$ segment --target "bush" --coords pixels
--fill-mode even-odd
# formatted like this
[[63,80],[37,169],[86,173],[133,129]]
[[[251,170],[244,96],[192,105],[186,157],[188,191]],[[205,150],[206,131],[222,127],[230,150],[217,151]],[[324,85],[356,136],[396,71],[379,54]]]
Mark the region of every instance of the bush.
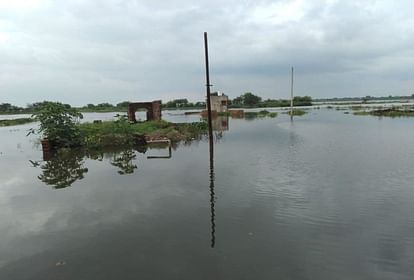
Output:
[[64,104],[57,102],[50,102],[45,101],[41,105],[37,107],[32,117],[33,117],[40,122],[40,127],[36,130],[31,130],[30,133],[40,133],[44,138],[48,138],[52,145],[58,147],[68,147],[80,145],[81,139],[80,131],[76,124],[83,118],[82,114],[68,104]]

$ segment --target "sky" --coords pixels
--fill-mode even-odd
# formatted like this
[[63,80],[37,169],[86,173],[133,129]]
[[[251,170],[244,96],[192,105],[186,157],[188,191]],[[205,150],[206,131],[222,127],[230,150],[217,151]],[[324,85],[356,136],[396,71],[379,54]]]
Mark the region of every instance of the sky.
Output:
[[344,0],[279,0],[271,1],[225,0],[192,1],[138,0],[0,0],[0,103],[6,102],[22,106],[33,102],[47,100],[59,101],[77,106],[92,103],[131,101],[171,100],[177,98],[186,98],[191,101],[202,101],[205,97],[205,74],[203,32],[209,32],[210,74],[213,91],[221,91],[234,98],[246,92],[251,92],[264,98],[280,99],[290,97],[290,67],[295,69],[294,95],[307,95],[317,98],[327,97],[409,95],[414,94],[414,0],[366,0],[362,1]]

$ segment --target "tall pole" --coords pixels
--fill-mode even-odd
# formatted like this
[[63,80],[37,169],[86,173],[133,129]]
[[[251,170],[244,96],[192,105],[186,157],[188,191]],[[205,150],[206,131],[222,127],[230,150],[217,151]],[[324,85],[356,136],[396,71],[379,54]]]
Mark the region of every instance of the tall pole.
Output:
[[209,66],[208,46],[208,43],[207,32],[204,32],[204,37],[205,57],[206,77],[206,84],[207,102],[208,120],[209,140],[212,144],[213,140],[212,124],[211,107],[211,100],[210,96],[211,94],[210,90],[211,84],[210,85]]
[[292,120],[293,118],[293,92],[294,76],[294,69],[292,66],[291,71],[291,97],[290,110],[290,114]]
[[211,96],[210,88],[211,88],[209,72],[208,42],[207,33],[208,32],[204,32],[205,61],[206,73],[206,86],[207,100],[208,122],[209,137],[210,171],[210,192],[211,228],[211,247],[214,248],[215,246],[215,209],[214,176],[214,147],[212,126],[211,105],[211,101],[210,94]]

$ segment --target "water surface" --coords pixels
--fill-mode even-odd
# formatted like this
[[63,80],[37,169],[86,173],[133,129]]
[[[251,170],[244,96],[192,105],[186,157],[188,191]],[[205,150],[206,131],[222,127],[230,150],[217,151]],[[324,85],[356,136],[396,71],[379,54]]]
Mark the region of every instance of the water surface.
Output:
[[[414,279],[414,171],[413,118],[394,119],[347,115],[335,110],[312,110],[307,114],[292,121],[284,113],[273,119],[269,118],[252,120],[230,119],[228,127],[215,134],[213,170],[210,169],[209,145],[206,140],[174,146],[171,159],[147,159],[152,155],[168,156],[168,149],[149,149],[144,153],[132,150],[108,151],[104,154],[63,156],[45,163],[35,137],[24,137],[27,131],[33,124],[0,129],[0,279],[299,279]],[[162,115],[171,121],[195,121],[199,117],[173,114]],[[85,114],[87,120],[112,118],[113,114]],[[71,178],[58,187],[55,178]]]

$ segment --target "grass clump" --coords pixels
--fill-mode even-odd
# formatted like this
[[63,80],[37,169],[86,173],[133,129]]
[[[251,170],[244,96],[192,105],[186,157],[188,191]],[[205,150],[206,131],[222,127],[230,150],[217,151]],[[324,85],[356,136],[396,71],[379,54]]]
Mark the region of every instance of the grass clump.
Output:
[[306,114],[307,112],[303,110],[298,109],[294,109],[291,113],[291,111],[290,110],[286,112],[286,114],[291,115],[292,112],[292,114],[294,116],[301,116]]
[[384,109],[369,111],[362,111],[354,112],[354,115],[369,115],[381,117],[393,117],[391,118],[400,117],[414,117],[414,110],[405,110],[393,108],[389,108],[391,109]]
[[258,112],[244,112],[244,117],[247,119],[262,118],[267,117],[274,118],[278,115],[277,114],[276,112],[272,112],[272,113],[266,110],[262,110]]
[[36,120],[32,118],[20,118],[16,119],[12,119],[0,120],[0,127],[13,126],[25,124],[33,122],[37,121]]
[[352,113],[354,114],[352,115],[360,115],[358,116],[366,115],[370,115],[370,113],[366,111],[357,111]]

